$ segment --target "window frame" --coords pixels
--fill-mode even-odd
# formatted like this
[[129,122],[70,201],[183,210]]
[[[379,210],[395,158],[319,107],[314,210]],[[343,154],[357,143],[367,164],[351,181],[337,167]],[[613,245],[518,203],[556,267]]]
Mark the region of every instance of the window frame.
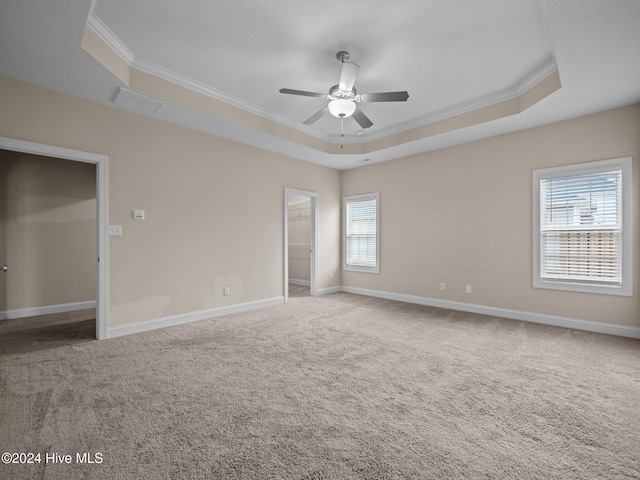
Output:
[[[632,234],[633,230],[632,219],[632,157],[623,157],[612,159],[533,170],[533,223],[533,287],[537,288],[589,293],[628,296],[633,296],[633,249]],[[620,203],[621,231],[621,283],[617,285],[608,285],[572,279],[555,279],[543,278],[541,274],[542,267],[541,262],[542,258],[541,225],[542,201],[540,197],[541,189],[541,181],[550,178],[562,177],[609,171],[620,169],[621,195]]]
[[[374,193],[352,195],[343,197],[343,206],[342,210],[343,218],[343,270],[348,271],[380,274],[380,192]],[[365,201],[374,199],[376,203],[376,261],[375,266],[370,267],[357,265],[352,265],[348,264],[347,251],[347,205],[350,203]]]

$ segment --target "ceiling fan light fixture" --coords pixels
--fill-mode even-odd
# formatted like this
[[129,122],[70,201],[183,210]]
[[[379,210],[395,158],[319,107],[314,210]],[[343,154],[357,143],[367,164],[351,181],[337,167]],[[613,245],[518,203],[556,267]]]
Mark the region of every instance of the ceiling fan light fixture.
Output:
[[335,99],[330,101],[328,105],[329,110],[332,115],[339,118],[344,118],[349,117],[356,111],[356,106],[354,102],[350,100],[344,99]]
[[331,88],[328,95],[320,93],[282,88],[279,93],[322,98],[330,100],[328,104],[303,122],[304,125],[311,125],[328,113],[335,117],[340,118],[342,126],[346,117],[351,117],[364,129],[370,128],[374,124],[357,105],[357,103],[374,102],[405,102],[409,96],[406,91],[357,94],[354,86],[359,68],[358,64],[347,62],[350,53],[341,50],[336,56],[341,65],[341,70],[339,83]]

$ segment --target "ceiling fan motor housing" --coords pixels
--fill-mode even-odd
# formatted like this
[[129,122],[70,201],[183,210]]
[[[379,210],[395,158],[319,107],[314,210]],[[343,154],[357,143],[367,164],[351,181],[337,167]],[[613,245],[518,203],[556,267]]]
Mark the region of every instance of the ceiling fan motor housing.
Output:
[[355,87],[348,91],[339,89],[339,85],[334,85],[329,91],[329,97],[333,99],[345,99],[354,100],[356,97],[356,91]]
[[342,63],[347,61],[348,60],[350,56],[349,52],[345,51],[341,51],[336,54],[336,58]]

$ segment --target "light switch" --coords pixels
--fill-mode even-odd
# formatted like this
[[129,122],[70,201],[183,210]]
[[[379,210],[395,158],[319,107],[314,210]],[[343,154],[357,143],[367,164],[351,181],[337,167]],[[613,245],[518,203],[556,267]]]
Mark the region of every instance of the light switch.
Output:
[[134,210],[133,213],[133,218],[137,220],[144,220],[145,216],[145,214],[144,210]]

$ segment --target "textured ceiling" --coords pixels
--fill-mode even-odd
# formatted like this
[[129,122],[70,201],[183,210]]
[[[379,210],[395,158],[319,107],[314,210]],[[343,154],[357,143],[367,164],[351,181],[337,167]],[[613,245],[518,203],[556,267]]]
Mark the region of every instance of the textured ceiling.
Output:
[[[167,102],[154,117],[335,168],[352,168],[367,158],[375,162],[639,102],[640,98],[640,64],[637,51],[640,44],[640,1],[631,0],[406,0],[391,2],[371,0],[305,2],[286,0],[276,2],[191,0],[179,3],[171,0],[59,0],[55,2],[4,0],[0,5],[0,74],[112,105],[118,87],[129,87]],[[304,135],[278,134],[275,128],[231,117],[134,87],[80,47],[88,25],[128,66],[191,89]],[[410,96],[406,103],[367,103],[360,106],[375,125],[358,136],[360,128],[352,118],[345,121],[344,138],[340,137],[340,121],[328,115],[310,127],[301,123],[328,102],[324,99],[279,94],[282,87],[325,93],[338,82],[341,67],[335,56],[338,50],[347,50],[360,68],[355,85],[359,93],[407,90]],[[551,88],[521,109],[472,121],[447,130],[429,126],[520,96],[554,71],[563,85]],[[344,151],[331,148],[334,143],[345,143]]]

